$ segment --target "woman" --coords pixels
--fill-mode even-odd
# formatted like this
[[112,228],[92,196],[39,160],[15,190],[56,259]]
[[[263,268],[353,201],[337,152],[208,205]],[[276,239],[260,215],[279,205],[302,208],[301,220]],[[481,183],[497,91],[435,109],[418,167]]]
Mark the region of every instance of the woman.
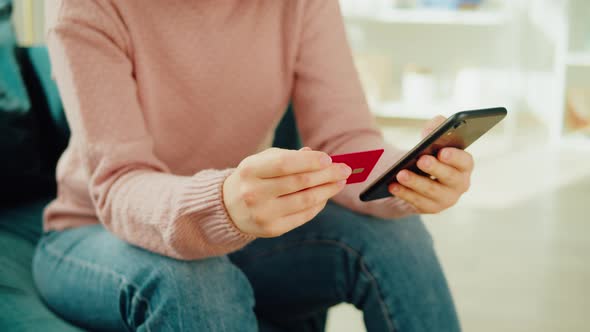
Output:
[[[34,276],[42,297],[55,312],[73,323],[92,330],[186,331],[301,331],[322,327],[327,308],[345,300],[363,310],[368,331],[455,331],[459,329],[453,304],[426,230],[415,214],[440,212],[454,204],[467,187],[473,164],[470,154],[447,148],[437,157],[423,157],[418,165],[438,181],[406,171],[399,175],[400,184],[390,188],[397,197],[363,204],[357,197],[363,185],[343,185],[351,170],[346,165],[333,163],[327,155],[373,149],[385,145],[367,108],[353,65],[336,0],[266,1],[114,1],[62,0],[47,37],[54,72],[65,106],[73,137],[58,166],[58,197],[45,209],[45,233],[34,259]],[[269,149],[275,127],[290,101],[294,107],[302,140],[309,147],[298,151]],[[375,177],[400,155],[398,150],[386,145],[384,157],[371,176]]]

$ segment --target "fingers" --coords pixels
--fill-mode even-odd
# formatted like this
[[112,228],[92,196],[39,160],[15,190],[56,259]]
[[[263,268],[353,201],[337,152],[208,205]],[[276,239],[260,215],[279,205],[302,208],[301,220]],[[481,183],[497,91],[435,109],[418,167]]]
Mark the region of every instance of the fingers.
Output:
[[441,115],[437,115],[437,116],[430,120],[429,121],[425,126],[422,132],[422,136],[423,138],[427,136],[435,129],[447,119],[445,117]]
[[352,170],[346,165],[332,162],[331,158],[325,153],[305,148],[296,151],[271,148],[243,160],[235,171],[226,178],[223,184],[223,200],[229,215],[235,224],[242,232],[261,237],[274,237],[279,236],[293,229],[310,220],[322,210],[328,200],[342,190]]
[[474,167],[474,161],[472,156],[466,151],[454,148],[444,148],[439,151],[438,155],[438,159],[444,163],[453,167],[463,172],[467,172],[471,173]]
[[432,200],[398,183],[394,183],[388,188],[392,194],[414,206],[420,213],[436,213],[440,211],[439,204]]
[[301,150],[299,151],[271,148],[259,154],[246,158],[240,166],[241,176],[247,177],[252,176],[260,178],[271,178],[299,173],[315,171],[328,167],[332,163],[331,159],[326,153],[318,151]]
[[322,211],[325,206],[327,201],[316,205],[304,210],[298,211],[294,213],[284,216],[275,220],[272,224],[268,224],[266,229],[264,233],[260,234],[259,237],[275,237],[283,235],[283,234],[304,224],[313,219],[316,215]]
[[[470,177],[474,167],[473,157],[468,153],[462,150],[454,148],[444,148],[439,151],[437,158],[433,156],[423,156],[419,158],[417,165],[419,169],[437,179],[435,180],[424,176],[420,176],[408,170],[403,170],[396,175],[397,182],[390,185],[389,189],[392,194],[414,206],[421,213],[437,213],[454,205],[469,188]],[[425,136],[444,120],[444,117],[437,117],[430,122],[423,132]]]
[[343,180],[338,182],[325,184],[287,195],[277,198],[272,205],[267,206],[266,215],[273,216],[279,217],[291,214],[308,209],[319,204],[323,203],[340,192],[345,185],[346,181]]
[[451,148],[446,148],[441,151],[439,158],[447,160],[440,161],[436,158],[432,156],[422,156],[418,161],[417,165],[419,169],[435,177],[436,180],[423,176],[418,175],[408,170],[404,170],[398,173],[396,177],[398,183],[392,184],[389,188],[392,194],[408,202],[413,205],[420,211],[424,213],[436,213],[455,205],[463,193],[469,189],[470,175],[473,168],[473,160],[470,154],[462,150]]
[[337,182],[342,180],[346,180],[350,175],[352,171],[350,167],[345,164],[339,163],[334,163],[328,167],[318,171],[302,173],[269,179],[263,179],[262,185],[264,188],[263,190],[273,197],[277,197],[297,192],[309,188],[333,182]]
[[430,175],[434,176],[439,182],[447,186],[454,187],[463,187],[465,180],[464,173],[451,166],[445,164],[441,162],[433,156],[422,156],[418,161],[417,165],[419,169]]
[[329,199],[338,193],[344,187],[346,180],[335,183],[331,183],[304,190],[299,192],[280,197],[274,200],[272,204],[267,204],[252,211],[250,218],[255,226],[249,227],[253,230],[249,233],[259,237],[277,237],[301,225],[310,220],[321,211]]
[[435,202],[442,203],[442,205],[451,205],[456,202],[446,201],[453,199],[456,195],[452,192],[450,188],[427,177],[418,175],[408,170],[402,170],[396,177],[399,183],[405,187]]

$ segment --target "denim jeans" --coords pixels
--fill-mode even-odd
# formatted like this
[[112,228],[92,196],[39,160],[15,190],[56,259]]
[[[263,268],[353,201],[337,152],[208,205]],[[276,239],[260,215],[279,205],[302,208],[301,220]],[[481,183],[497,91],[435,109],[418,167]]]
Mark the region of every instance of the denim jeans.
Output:
[[312,222],[277,238],[256,240],[241,250],[226,256],[194,261],[175,260],[132,246],[110,234],[100,225],[82,227],[64,231],[47,233],[39,243],[33,263],[34,278],[41,295],[50,308],[65,319],[84,328],[101,331],[305,331],[322,331],[328,307],[343,302],[351,303],[363,311],[367,331],[459,331],[460,327],[446,282],[433,248],[431,237],[418,217],[395,220],[383,220],[357,214],[330,203]]

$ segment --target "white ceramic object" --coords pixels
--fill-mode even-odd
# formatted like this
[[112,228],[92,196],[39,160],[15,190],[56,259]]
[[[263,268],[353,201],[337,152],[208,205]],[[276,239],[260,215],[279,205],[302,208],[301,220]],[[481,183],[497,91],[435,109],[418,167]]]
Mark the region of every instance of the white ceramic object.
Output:
[[433,74],[428,70],[411,68],[405,71],[402,80],[402,102],[409,108],[414,109],[418,112],[422,109],[426,108],[422,106],[432,105],[436,94],[436,83]]

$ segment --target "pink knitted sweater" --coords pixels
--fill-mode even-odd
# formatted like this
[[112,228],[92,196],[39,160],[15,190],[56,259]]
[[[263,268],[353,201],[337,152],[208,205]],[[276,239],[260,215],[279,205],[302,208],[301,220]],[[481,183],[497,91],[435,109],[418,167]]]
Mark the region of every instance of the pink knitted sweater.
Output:
[[[400,151],[384,144],[368,110],[347,43],[337,0],[231,0],[219,1],[61,0],[47,37],[54,75],[63,99],[72,134],[68,147],[59,161],[57,173],[58,196],[45,210],[45,230],[58,230],[99,223],[125,241],[152,251],[180,259],[194,259],[223,254],[239,249],[254,238],[236,229],[228,216],[222,200],[222,183],[243,158],[270,146],[274,130],[289,102],[293,103],[302,140],[306,146],[332,154],[358,151],[384,147],[387,151],[368,181],[372,180],[398,156]],[[413,212],[412,207],[394,197],[365,204],[357,198],[365,184],[350,185],[334,198],[335,202],[358,212],[388,218],[404,216]]]

